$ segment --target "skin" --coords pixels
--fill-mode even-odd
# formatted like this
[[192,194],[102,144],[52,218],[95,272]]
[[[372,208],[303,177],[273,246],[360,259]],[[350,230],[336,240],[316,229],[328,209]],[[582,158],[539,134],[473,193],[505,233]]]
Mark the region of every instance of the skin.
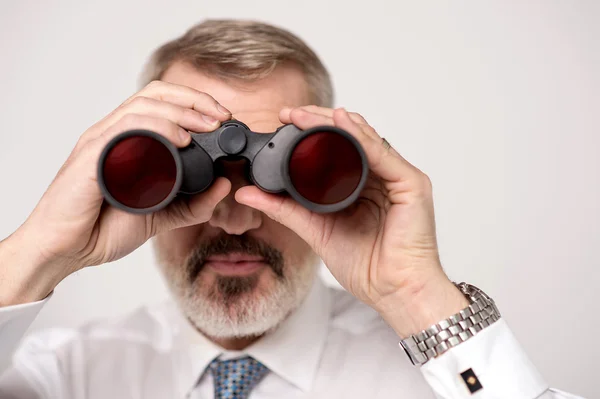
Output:
[[[43,299],[68,275],[87,266],[97,265],[123,258],[153,236],[159,253],[174,259],[184,259],[198,238],[203,239],[224,231],[228,234],[251,234],[282,250],[287,260],[308,268],[315,256],[321,257],[334,276],[346,290],[376,310],[403,339],[457,312],[469,304],[446,276],[441,265],[437,246],[431,182],[427,176],[393,149],[386,149],[379,134],[359,114],[309,105],[305,81],[299,70],[289,65],[278,67],[270,77],[252,84],[220,81],[178,62],[170,67],[160,82],[154,82],[130,98],[109,115],[86,131],[27,221],[12,235],[0,243],[0,307]],[[153,215],[130,215],[105,205],[97,184],[95,167],[101,151],[110,139],[126,129],[143,128],[160,132],[178,147],[185,147],[191,140],[185,129],[201,132],[211,131],[233,116],[255,131],[271,132],[284,123],[293,123],[302,129],[325,124],[337,126],[351,133],[365,149],[371,171],[367,186],[354,206],[334,214],[315,214],[300,206],[290,198],[266,193],[239,178],[239,165],[228,164],[226,176],[218,179],[210,189],[186,202],[181,199]],[[255,337],[219,341],[220,346],[239,350],[255,341]],[[268,287],[274,277],[268,270],[259,270],[261,286]]]
[[[197,244],[224,231],[228,234],[237,235],[246,234],[264,241],[283,252],[286,267],[314,267],[318,264],[316,255],[309,245],[292,230],[275,221],[256,209],[239,203],[235,199],[235,194],[239,188],[252,184],[243,176],[243,163],[225,163],[224,172],[232,187],[231,191],[216,207],[210,219],[205,223],[177,229],[158,235],[154,242],[160,257],[169,257],[174,268],[183,263],[186,257]],[[163,81],[192,88],[209,93],[221,104],[231,111],[233,118],[244,122],[255,132],[274,132],[281,124],[278,118],[279,111],[286,106],[301,106],[310,103],[305,82],[301,72],[293,67],[280,68],[266,79],[252,84],[242,84],[238,82],[234,87],[200,72],[191,65],[176,62],[162,76]],[[224,338],[209,337],[224,348],[233,349],[243,349],[260,337]],[[276,277],[266,266],[257,272],[260,276],[258,290],[268,291],[274,283]],[[208,284],[212,282],[218,271],[207,270]]]

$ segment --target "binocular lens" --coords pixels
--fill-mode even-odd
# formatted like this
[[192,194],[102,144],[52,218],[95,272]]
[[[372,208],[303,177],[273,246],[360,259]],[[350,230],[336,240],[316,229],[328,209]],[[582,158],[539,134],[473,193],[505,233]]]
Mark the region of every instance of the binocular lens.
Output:
[[362,158],[357,148],[349,139],[335,132],[317,132],[308,135],[298,143],[292,151],[289,163],[289,173],[292,185],[299,194],[311,202],[322,205],[335,204],[341,202],[350,196],[356,189],[360,183],[363,171]]
[[137,135],[128,137],[116,142],[107,152],[102,166],[103,182],[107,191],[116,201],[130,208],[139,209],[150,208],[159,204],[171,194],[177,181],[177,166],[174,156],[166,145],[157,139],[146,135]]

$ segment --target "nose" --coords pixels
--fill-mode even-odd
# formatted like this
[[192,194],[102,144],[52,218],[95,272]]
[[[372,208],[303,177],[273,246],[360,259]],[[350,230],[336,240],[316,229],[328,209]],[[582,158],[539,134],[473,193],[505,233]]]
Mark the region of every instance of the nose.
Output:
[[234,198],[235,192],[240,188],[251,183],[246,176],[246,161],[219,161],[216,166],[216,174],[228,178],[232,184],[232,188],[228,196],[219,203],[215,209],[211,218],[208,222],[211,226],[224,230],[227,234],[240,235],[250,230],[257,229],[262,225],[262,216],[261,212],[245,205],[239,204]]

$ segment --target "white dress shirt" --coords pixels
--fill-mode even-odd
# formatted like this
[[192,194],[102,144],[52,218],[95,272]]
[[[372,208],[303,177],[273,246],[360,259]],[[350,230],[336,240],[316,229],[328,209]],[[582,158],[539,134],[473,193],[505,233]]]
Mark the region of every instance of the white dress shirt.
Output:
[[[377,313],[345,292],[325,286],[319,279],[301,306],[275,330],[242,351],[226,351],[210,341],[192,327],[173,302],[143,308],[123,318],[91,324],[78,329],[53,329],[27,337],[18,350],[14,351],[24,332],[48,299],[34,303],[0,308],[0,362],[4,362],[5,370],[0,379],[0,399],[58,398],[62,399],[153,398],[214,398],[212,375],[204,370],[215,357],[228,358],[250,355],[269,368],[270,372],[251,392],[250,399],[310,398],[389,399],[465,398],[560,399],[577,397],[549,388],[527,357],[504,320],[501,319],[472,338],[419,368],[413,366],[399,344],[399,337],[385,324]],[[476,373],[483,388],[474,394],[470,393],[460,374],[470,368]]]

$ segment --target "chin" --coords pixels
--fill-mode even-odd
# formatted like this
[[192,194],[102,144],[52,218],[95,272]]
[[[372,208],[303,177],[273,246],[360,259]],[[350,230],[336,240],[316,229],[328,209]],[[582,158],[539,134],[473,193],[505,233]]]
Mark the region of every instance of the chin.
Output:
[[316,267],[308,267],[296,268],[293,273],[286,273],[286,278],[280,278],[267,269],[243,276],[220,275],[213,273],[201,273],[187,293],[179,292],[176,297],[184,313],[201,332],[210,337],[219,338],[230,338],[260,336],[276,328],[295,310],[299,307],[308,294],[316,276]]

